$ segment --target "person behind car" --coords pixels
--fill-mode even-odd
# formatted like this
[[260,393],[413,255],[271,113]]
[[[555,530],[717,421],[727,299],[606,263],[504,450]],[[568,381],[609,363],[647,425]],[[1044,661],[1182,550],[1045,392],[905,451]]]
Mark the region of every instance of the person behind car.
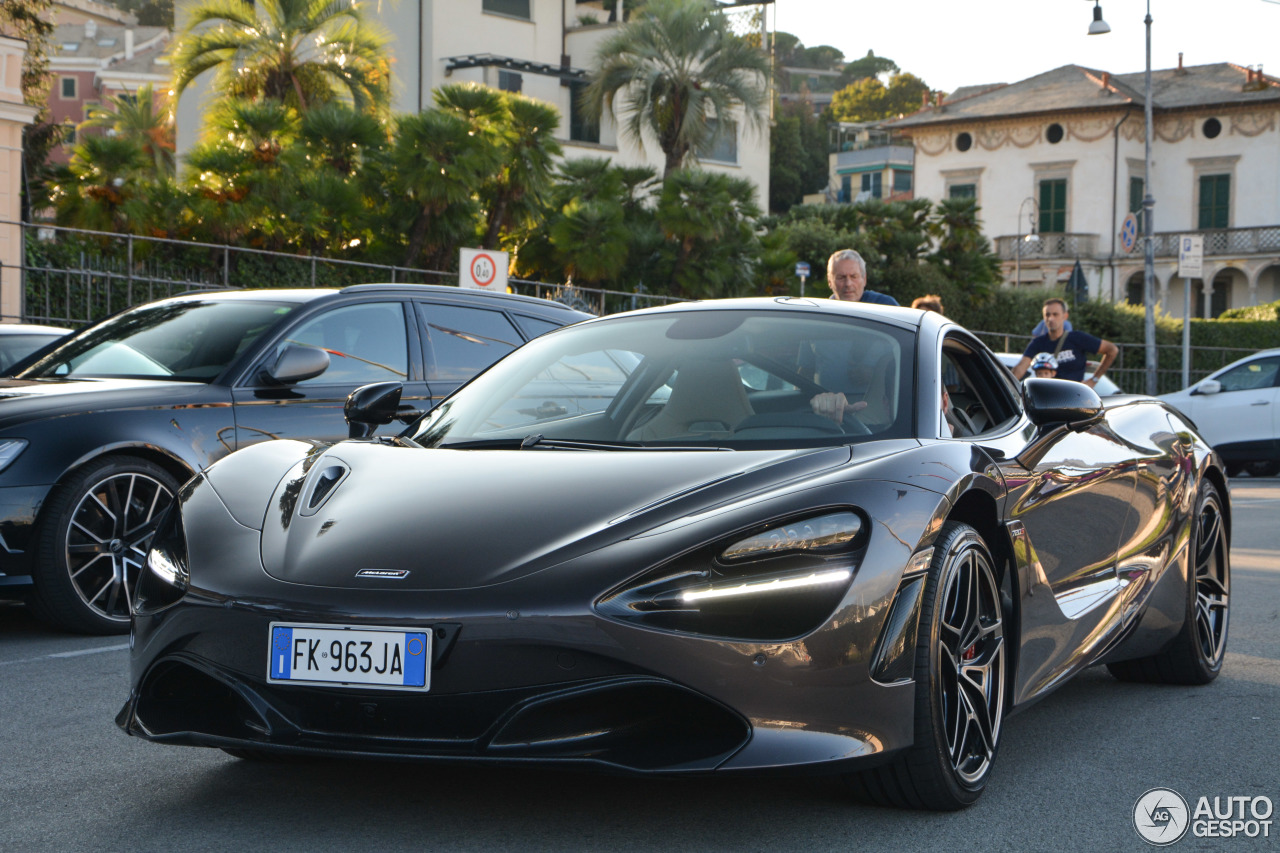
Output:
[[1057,361],[1053,354],[1048,352],[1040,352],[1032,360],[1030,368],[1031,372],[1038,378],[1055,378],[1057,374],[1057,370],[1058,366]]
[[[1114,343],[1077,330],[1068,331],[1063,327],[1068,318],[1068,308],[1063,300],[1055,297],[1046,300],[1041,310],[1047,330],[1046,334],[1033,338],[1013,371],[1015,377],[1020,380],[1027,374],[1033,358],[1039,353],[1046,352],[1053,354],[1057,363],[1057,378],[1077,381],[1094,387],[1116,358],[1119,350]],[[1087,364],[1087,355],[1092,352],[1100,353],[1100,364],[1092,376],[1085,380],[1084,374]]]
[[931,294],[927,294],[916,298],[911,303],[911,308],[929,311],[944,315],[943,304],[939,296]]
[[[810,373],[825,387],[841,389],[816,394],[810,401],[813,412],[841,423],[846,412],[856,412],[868,407],[865,401],[850,402],[850,396],[864,395],[871,381],[872,369],[884,353],[854,353],[851,347],[840,346],[835,342],[820,342],[814,346],[811,365],[802,365],[803,372]],[[894,306],[900,305],[893,297],[866,288],[867,281],[865,260],[852,248],[832,253],[827,262],[827,276],[832,300]]]

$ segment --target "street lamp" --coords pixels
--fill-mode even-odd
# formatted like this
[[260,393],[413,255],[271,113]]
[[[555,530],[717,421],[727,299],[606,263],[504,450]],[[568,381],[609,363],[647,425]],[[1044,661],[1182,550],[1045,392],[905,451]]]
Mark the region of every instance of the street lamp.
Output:
[[[1035,245],[1040,243],[1040,238],[1037,233],[1038,205],[1034,197],[1027,197],[1020,204],[1017,219],[1017,236],[1015,246],[1015,278],[1014,283],[1015,287],[1021,286],[1021,259],[1024,242],[1028,245]],[[1029,232],[1024,238],[1022,234],[1022,222],[1023,210],[1029,201],[1032,205],[1032,211],[1028,214]]]
[[[1150,0],[1147,0],[1145,18],[1146,36],[1144,158],[1143,230],[1144,240],[1144,290],[1145,318],[1144,329],[1147,383],[1147,393],[1154,396],[1157,392],[1157,357],[1154,308],[1155,296],[1153,220],[1154,198],[1151,192],[1151,145],[1153,133],[1151,62],[1151,27]],[[1095,0],[1093,20],[1088,29],[1090,35],[1110,33],[1110,28],[1101,17],[1100,0]]]

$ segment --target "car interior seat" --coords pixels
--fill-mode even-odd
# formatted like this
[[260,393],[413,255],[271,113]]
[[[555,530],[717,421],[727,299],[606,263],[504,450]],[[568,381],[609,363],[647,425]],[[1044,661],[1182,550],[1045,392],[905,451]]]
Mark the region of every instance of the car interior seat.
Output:
[[897,388],[895,359],[892,354],[885,354],[876,362],[864,400],[868,405],[856,413],[856,417],[874,432],[883,429],[894,423],[896,409],[895,400]]
[[737,368],[731,360],[689,360],[681,363],[668,402],[652,419],[628,433],[627,441],[661,440],[685,436],[705,436],[715,434],[729,434],[736,424],[753,413]]

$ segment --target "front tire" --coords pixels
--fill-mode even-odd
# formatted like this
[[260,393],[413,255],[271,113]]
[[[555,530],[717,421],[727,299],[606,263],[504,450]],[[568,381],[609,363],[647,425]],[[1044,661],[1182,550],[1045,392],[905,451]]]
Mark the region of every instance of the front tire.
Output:
[[899,754],[892,763],[853,776],[854,792],[879,805],[951,811],[973,804],[984,790],[997,752],[1005,707],[1007,661],[1001,596],[990,552],[980,534],[968,525],[948,521],[937,540],[925,592],[916,651],[915,737],[913,746]]
[[112,456],[93,461],[74,472],[54,490],[42,514],[35,555],[33,608],[39,617],[61,629],[88,634],[114,634],[128,632],[133,597],[159,519],[172,502],[179,486],[168,472],[148,460],[130,456]]
[[1230,590],[1229,546],[1222,501],[1217,487],[1205,480],[1201,485],[1197,498],[1194,525],[1188,548],[1187,606],[1181,631],[1161,652],[1144,658],[1108,664],[1108,670],[1121,681],[1189,685],[1202,685],[1213,681],[1220,672],[1225,656],[1229,618]]

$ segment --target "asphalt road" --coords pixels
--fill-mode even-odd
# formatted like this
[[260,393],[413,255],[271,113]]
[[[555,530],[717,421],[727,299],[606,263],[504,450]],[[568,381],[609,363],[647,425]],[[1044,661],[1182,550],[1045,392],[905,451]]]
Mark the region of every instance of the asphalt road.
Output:
[[1008,721],[993,779],[979,804],[959,814],[923,814],[859,806],[847,801],[832,779],[637,779],[573,773],[350,762],[261,765],[239,761],[217,751],[160,746],[125,737],[112,722],[128,691],[126,638],[88,638],[56,634],[30,619],[22,607],[0,606],[0,851],[188,851],[601,850],[862,851],[866,850],[1087,851],[1152,849],[1139,839],[1130,822],[1136,799],[1153,787],[1173,788],[1195,807],[1199,797],[1263,796],[1278,806],[1269,838],[1184,838],[1171,849],[1280,850],[1280,547],[1280,479],[1235,480],[1232,611],[1228,655],[1223,676],[1205,689],[1123,685],[1101,668],[1088,671],[1051,697]]

